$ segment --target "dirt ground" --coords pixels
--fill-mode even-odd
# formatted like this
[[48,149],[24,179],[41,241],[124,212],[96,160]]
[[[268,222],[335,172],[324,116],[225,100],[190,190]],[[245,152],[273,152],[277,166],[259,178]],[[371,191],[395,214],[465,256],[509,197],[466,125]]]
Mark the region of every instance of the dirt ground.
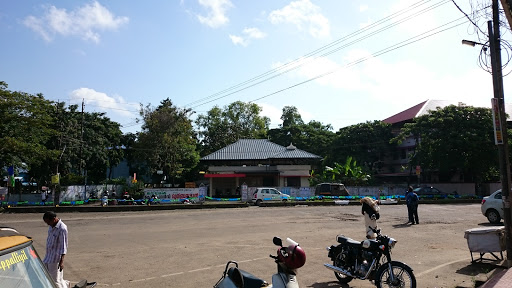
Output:
[[[326,206],[316,207],[299,205],[292,207],[258,207],[218,209],[130,212],[82,213],[63,213],[59,215],[69,227],[69,250],[66,260],[65,278],[74,282],[84,278],[98,282],[98,287],[211,287],[219,279],[228,260],[237,260],[241,268],[269,281],[277,268],[268,255],[275,254],[277,249],[272,243],[272,236],[291,237],[303,247],[307,255],[307,264],[298,271],[298,279],[301,287],[325,288],[330,287],[375,287],[368,281],[354,280],[347,285],[340,285],[331,271],[322,266],[329,261],[325,247],[335,244],[336,234],[342,234],[357,240],[362,240],[364,235],[364,223],[360,206]],[[381,205],[381,218],[378,222],[383,232],[398,240],[392,255],[393,260],[405,262],[413,268],[419,287],[473,287],[487,278],[502,261],[489,261],[473,264],[464,233],[467,229],[490,226],[480,211],[480,204],[424,204],[419,207],[420,225],[407,225],[406,207],[402,205]],[[0,223],[4,226],[11,226],[33,237],[36,248],[43,257],[47,229],[40,214],[0,214]]]

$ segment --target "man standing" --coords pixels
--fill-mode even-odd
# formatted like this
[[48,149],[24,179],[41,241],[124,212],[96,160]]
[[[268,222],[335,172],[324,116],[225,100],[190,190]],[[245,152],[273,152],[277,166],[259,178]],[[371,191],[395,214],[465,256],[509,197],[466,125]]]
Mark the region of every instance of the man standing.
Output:
[[43,261],[52,278],[53,278],[58,288],[66,288],[70,287],[69,281],[63,279],[64,257],[67,253],[68,241],[68,232],[67,227],[57,216],[55,212],[51,211],[46,211],[43,217],[43,221],[49,226],[45,257]]
[[377,221],[380,217],[379,211],[380,213],[379,201],[373,199],[369,197],[365,197],[360,200],[360,202],[362,205],[362,213],[365,217],[365,221],[366,239],[376,239],[377,235],[373,230],[378,230],[376,219]]
[[413,191],[413,187],[409,186],[408,191],[406,195],[406,200],[408,211],[408,215],[409,221],[412,225],[417,224],[419,224],[419,219],[417,210],[418,208],[418,202],[419,198],[417,194]]
[[46,191],[42,191],[41,194],[41,199],[44,206],[47,199],[47,196]]

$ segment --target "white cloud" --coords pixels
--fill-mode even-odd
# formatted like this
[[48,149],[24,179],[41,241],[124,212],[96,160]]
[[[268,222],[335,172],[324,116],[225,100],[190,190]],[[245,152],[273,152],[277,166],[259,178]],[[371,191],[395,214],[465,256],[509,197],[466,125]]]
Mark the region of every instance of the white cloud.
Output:
[[84,87],[71,91],[70,96],[71,100],[77,100],[81,101],[83,99],[86,106],[91,105],[93,110],[99,110],[104,112],[108,112],[108,117],[112,119],[116,116],[123,117],[127,117],[136,118],[137,116],[136,112],[138,108],[136,104],[131,104],[126,102],[121,96],[117,95],[113,96],[109,96],[105,93],[96,91],[90,88],[82,88]]
[[129,22],[129,17],[116,17],[106,8],[96,1],[68,12],[66,9],[60,9],[54,6],[47,6],[44,15],[38,17],[30,15],[24,19],[23,24],[37,33],[46,41],[51,42],[55,35],[70,36],[76,36],[88,41],[92,41],[96,43],[100,43],[100,32],[108,30],[116,30],[123,25]]
[[[329,72],[335,72],[314,80],[318,85],[338,90],[340,93],[332,93],[333,102],[338,95],[367,95],[369,101],[377,101],[377,103],[387,103],[394,107],[400,107],[406,109],[428,99],[462,101],[471,106],[488,107],[492,96],[492,81],[481,81],[490,77],[487,72],[477,68],[454,74],[444,75],[431,70],[413,60],[404,60],[392,62],[385,61],[378,57],[372,57],[368,51],[362,50],[351,50],[343,60],[342,64],[327,58],[319,58],[315,60],[305,58],[292,65],[299,68],[290,73],[288,77],[293,77],[301,81],[307,80]],[[355,65],[351,66],[350,64],[363,59],[367,59]],[[274,64],[274,68],[280,64]],[[291,64],[287,68],[292,68]]]
[[[281,119],[282,114],[282,109],[285,107],[277,107],[271,104],[264,102],[260,103],[256,103],[262,108],[260,115],[268,117],[271,121],[270,128],[276,128],[283,123]],[[295,106],[304,122],[307,123],[314,119],[313,114],[305,110],[298,105],[292,104],[294,105],[286,105],[289,106]]]
[[244,36],[230,35],[229,36],[234,44],[237,45],[247,46],[249,43],[251,38],[252,39],[261,39],[266,37],[266,33],[263,32],[257,28],[246,28],[241,32],[245,35]]
[[263,32],[257,28],[245,28],[242,32],[250,38],[255,39],[261,39],[266,37],[266,33]]
[[233,44],[238,45],[247,46],[248,44],[247,40],[242,37],[234,35],[229,35],[230,39],[232,40]]
[[268,117],[271,121],[271,128],[277,128],[277,125],[282,124],[282,120],[280,119],[282,115],[282,107],[278,108],[270,104],[266,103],[257,103],[262,109],[261,114],[259,115]]
[[229,18],[225,14],[229,8],[233,7],[233,4],[228,0],[199,0],[199,4],[209,10],[207,16],[198,15],[197,17],[200,22],[212,28],[217,28],[226,24],[229,22]]
[[299,31],[307,30],[312,37],[319,38],[329,37],[330,33],[330,29],[329,20],[320,12],[321,8],[313,4],[312,4],[310,0],[299,0],[291,3],[280,10],[275,10],[270,13],[268,18],[272,24],[288,23],[296,26]]
[[359,11],[362,12],[367,11],[369,7],[368,6],[367,4],[364,4],[359,6]]

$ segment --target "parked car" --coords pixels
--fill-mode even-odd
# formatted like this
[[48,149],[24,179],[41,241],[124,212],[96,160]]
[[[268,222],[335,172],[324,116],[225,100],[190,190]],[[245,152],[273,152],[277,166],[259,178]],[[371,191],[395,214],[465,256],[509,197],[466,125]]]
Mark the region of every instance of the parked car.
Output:
[[264,187],[262,188],[256,188],[256,189],[253,194],[252,198],[252,202],[259,206],[263,201],[285,201],[289,200],[290,196],[281,192],[278,190],[274,188],[268,188]]
[[481,202],[481,210],[483,215],[487,217],[488,221],[493,224],[499,223],[504,217],[504,212],[502,196],[501,189],[496,191],[489,196],[484,197]]
[[455,191],[451,193],[444,192],[434,187],[430,186],[424,186],[422,187],[418,187],[413,189],[413,190],[417,195],[421,197],[424,196],[430,196],[437,197],[435,196],[442,197],[446,197],[450,195],[455,196],[459,194]]
[[345,184],[337,183],[321,183],[316,185],[315,190],[315,195],[318,196],[350,196],[349,192],[344,185]]

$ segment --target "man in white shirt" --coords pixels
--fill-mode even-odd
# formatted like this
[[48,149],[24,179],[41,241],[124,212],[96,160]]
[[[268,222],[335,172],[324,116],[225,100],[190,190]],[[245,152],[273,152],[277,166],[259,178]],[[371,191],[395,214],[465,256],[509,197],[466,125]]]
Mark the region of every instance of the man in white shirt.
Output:
[[53,278],[58,288],[66,288],[70,287],[69,281],[63,279],[64,257],[67,253],[68,241],[68,233],[67,226],[57,217],[56,213],[52,211],[47,211],[43,217],[43,221],[49,226],[45,257],[43,261],[52,278]]

